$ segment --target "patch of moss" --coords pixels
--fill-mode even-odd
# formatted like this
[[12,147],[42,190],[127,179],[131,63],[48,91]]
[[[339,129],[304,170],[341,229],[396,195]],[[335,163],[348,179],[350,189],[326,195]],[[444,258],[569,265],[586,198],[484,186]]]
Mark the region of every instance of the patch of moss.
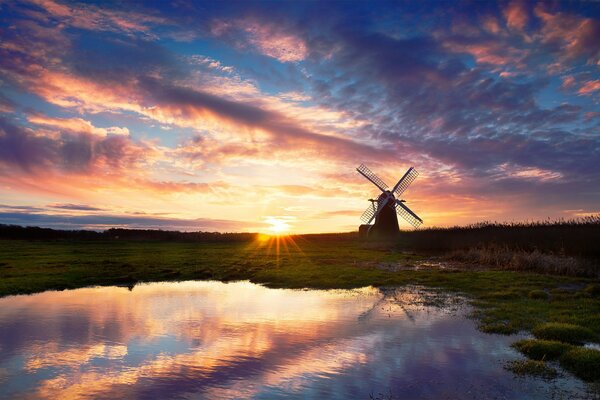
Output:
[[552,379],[558,376],[558,372],[553,368],[547,365],[545,362],[536,360],[531,360],[516,360],[508,363],[505,367],[508,370],[518,375],[524,375],[535,376],[540,377],[546,379]]
[[564,323],[546,323],[535,327],[531,332],[539,339],[553,340],[575,344],[581,344],[587,341],[592,341],[596,339],[596,335],[589,329],[581,326]]
[[596,381],[600,380],[600,350],[581,347],[577,347],[570,350],[563,354],[560,359],[561,366],[581,379],[588,381]]
[[546,291],[542,290],[533,290],[528,293],[528,297],[531,299],[536,299],[545,300],[549,298],[549,294]]
[[532,339],[526,339],[513,343],[512,346],[530,359],[539,360],[552,360],[557,359],[566,352],[575,347],[569,344],[557,341]]

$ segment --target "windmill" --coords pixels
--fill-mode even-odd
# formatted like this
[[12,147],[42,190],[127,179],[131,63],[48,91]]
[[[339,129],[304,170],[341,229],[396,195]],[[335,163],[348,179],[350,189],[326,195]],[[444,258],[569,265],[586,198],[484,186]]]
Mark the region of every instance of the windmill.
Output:
[[[398,198],[418,176],[418,172],[411,166],[391,190],[382,180],[362,163],[356,170],[363,176],[372,183],[382,192],[377,199],[369,199],[371,204],[362,215],[361,220],[366,224],[359,227],[359,235],[362,237],[373,237],[377,238],[392,237],[399,233],[399,228],[397,215],[399,215],[410,224],[416,228],[424,222],[420,218],[404,204],[406,200],[399,200]],[[373,220],[375,220],[374,224],[370,225]]]

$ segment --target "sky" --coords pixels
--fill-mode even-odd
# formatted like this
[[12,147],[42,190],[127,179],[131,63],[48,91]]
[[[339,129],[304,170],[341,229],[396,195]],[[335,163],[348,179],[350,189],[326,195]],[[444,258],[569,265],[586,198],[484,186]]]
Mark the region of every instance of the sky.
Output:
[[[47,0],[0,1],[0,223],[71,229],[102,229],[117,227],[233,232],[286,230],[295,233],[353,231],[361,224],[359,217],[379,190],[355,171],[362,162],[391,186],[413,165],[420,175],[401,197],[424,221],[423,227],[461,225],[485,221],[519,221],[580,217],[600,213],[600,3],[590,2],[224,2],[71,2]],[[400,220],[402,229],[413,228]]]

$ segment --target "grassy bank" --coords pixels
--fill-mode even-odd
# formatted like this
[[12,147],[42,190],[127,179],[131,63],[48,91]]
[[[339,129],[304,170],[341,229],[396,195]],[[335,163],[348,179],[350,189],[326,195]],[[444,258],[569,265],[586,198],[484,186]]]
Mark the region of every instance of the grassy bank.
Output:
[[[415,268],[428,260],[429,256],[358,243],[352,235],[297,236],[292,240],[261,238],[248,242],[219,243],[104,241],[40,241],[0,240],[0,295],[29,293],[50,289],[63,289],[94,285],[133,285],[141,281],[212,279],[225,281],[246,279],[273,287],[304,288],[350,288],[370,285],[379,286],[417,284],[467,294],[475,307],[475,315],[483,332],[512,333],[522,330],[534,331],[548,323],[559,323],[582,328],[591,335],[588,340],[600,342],[600,290],[596,279],[494,269],[461,269]],[[578,364],[572,358],[579,355],[589,361],[590,355],[575,352],[565,359],[565,365]]]

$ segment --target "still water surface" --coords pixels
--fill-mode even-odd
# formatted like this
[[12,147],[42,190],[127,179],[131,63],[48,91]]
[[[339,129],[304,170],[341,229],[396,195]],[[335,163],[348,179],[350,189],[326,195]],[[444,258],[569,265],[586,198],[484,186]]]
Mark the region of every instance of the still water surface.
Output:
[[468,309],[460,299],[433,293],[420,288],[313,291],[271,289],[245,282],[224,284],[222,282],[143,283],[130,290],[120,287],[101,287],[0,298],[0,398],[157,398],[217,399],[242,398],[355,399],[384,398],[405,399],[502,398],[535,399],[585,397],[586,385],[568,376],[551,381],[516,377],[502,367],[507,362],[521,357],[508,345],[518,338],[485,334],[476,330],[475,322],[467,318]]

